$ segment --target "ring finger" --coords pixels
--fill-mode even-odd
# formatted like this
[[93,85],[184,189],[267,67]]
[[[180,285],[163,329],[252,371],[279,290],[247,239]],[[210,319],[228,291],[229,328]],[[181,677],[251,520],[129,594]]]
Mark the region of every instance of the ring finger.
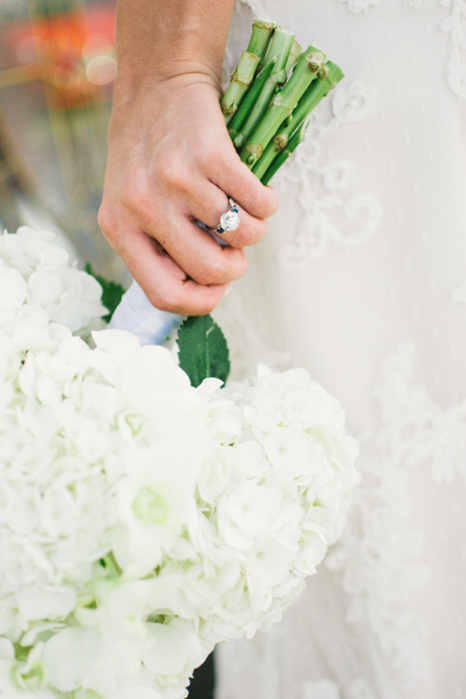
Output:
[[[210,231],[217,232],[222,216],[231,210],[229,197],[215,185],[210,182],[208,190],[198,194],[192,201],[190,208],[194,219],[202,222]],[[220,235],[221,239],[234,248],[241,248],[255,244],[263,238],[267,230],[267,222],[252,216],[236,204],[238,210],[239,224],[234,230],[225,229]]]

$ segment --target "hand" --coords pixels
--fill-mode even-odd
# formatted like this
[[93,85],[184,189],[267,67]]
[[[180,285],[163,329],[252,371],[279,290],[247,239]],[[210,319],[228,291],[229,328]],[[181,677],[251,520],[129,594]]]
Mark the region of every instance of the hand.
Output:
[[[243,247],[257,243],[266,233],[266,220],[277,208],[277,194],[269,187],[264,187],[240,160],[230,140],[219,105],[219,94],[213,79],[203,73],[184,73],[177,76],[146,82],[133,89],[117,88],[109,133],[109,152],[103,199],[99,215],[99,223],[109,243],[121,257],[155,307],[184,315],[201,315],[213,310],[227,291],[230,282],[240,277],[246,270],[247,262]],[[222,236],[231,247],[222,248],[213,238],[194,223],[196,218],[210,227],[217,226],[221,215],[229,208],[228,195],[239,204],[241,223],[237,230]]]

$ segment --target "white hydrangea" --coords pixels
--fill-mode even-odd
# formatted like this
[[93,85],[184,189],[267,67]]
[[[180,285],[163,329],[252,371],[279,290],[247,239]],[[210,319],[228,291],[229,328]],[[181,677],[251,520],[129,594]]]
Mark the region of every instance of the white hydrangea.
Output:
[[49,231],[35,231],[24,225],[13,235],[5,231],[0,237],[0,261],[6,268],[10,268],[10,281],[13,272],[24,280],[23,286],[16,281],[11,285],[15,288],[15,295],[10,291],[8,275],[4,274],[0,289],[0,313],[7,307],[11,308],[23,304],[25,300],[34,307],[42,309],[49,319],[65,325],[74,332],[84,333],[94,328],[102,327],[99,320],[107,311],[101,302],[101,287],[94,278],[70,265],[68,252],[55,244],[56,234]]
[[206,381],[198,390],[209,396],[207,423],[217,444],[210,456],[202,462],[197,488],[197,509],[188,524],[189,537],[172,554],[159,575],[179,576],[179,606],[197,611],[195,622],[200,625],[202,639],[212,643],[245,634],[251,636],[259,629],[265,629],[281,617],[283,610],[303,588],[305,576],[314,573],[328,548],[340,535],[357,477],[353,466],[358,446],[344,431],[344,414],[339,403],[314,382],[304,370],[296,369],[281,373],[273,373],[261,366],[250,382],[219,389],[213,380]]
[[[342,407],[301,369],[276,374],[261,366],[251,381],[223,388],[217,379],[209,379],[196,389],[165,347],[142,346],[132,334],[117,329],[93,332],[93,350],[71,330],[85,327],[101,310],[99,294],[90,303],[92,282],[66,266],[67,262],[48,235],[21,228],[17,236],[8,234],[0,240],[0,694],[16,699],[28,692],[36,699],[134,699],[182,699],[193,668],[201,663],[217,642],[253,633],[276,622],[342,530],[356,476],[354,465],[356,443],[345,434]],[[72,288],[76,303],[67,303]],[[68,327],[56,321],[67,316]]]

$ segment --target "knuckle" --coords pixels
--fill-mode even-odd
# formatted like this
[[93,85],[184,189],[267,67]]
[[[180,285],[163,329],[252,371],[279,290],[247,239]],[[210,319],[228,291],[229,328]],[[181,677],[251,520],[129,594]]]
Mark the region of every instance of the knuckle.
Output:
[[250,213],[251,213],[258,218],[265,219],[274,214],[278,207],[278,196],[275,190],[270,187],[265,187],[257,181],[256,187],[249,189]]
[[159,166],[158,178],[162,185],[168,188],[179,189],[184,189],[188,186],[189,179],[186,165],[178,158],[172,156],[164,159],[163,164]]
[[242,276],[246,273],[248,266],[248,261],[246,256],[243,252],[242,264],[239,268],[238,278]]
[[98,224],[105,236],[109,236],[113,232],[114,226],[115,221],[110,209],[103,203],[102,203],[99,209],[97,217]]
[[218,284],[224,281],[226,273],[226,266],[222,259],[220,258],[215,261],[211,260],[207,263],[194,274],[195,281],[203,285]]
[[119,232],[120,226],[118,218],[113,209],[102,204],[99,209],[97,217],[98,224],[104,236],[113,249],[117,254],[121,254],[122,247]]
[[271,216],[277,211],[279,204],[279,197],[277,191],[273,188],[268,185],[265,189],[267,196],[269,210],[266,217]]
[[149,203],[152,198],[149,188],[146,181],[136,177],[134,178],[129,178],[122,192],[122,201],[126,208],[133,212],[142,213],[146,212],[149,207]]
[[203,132],[199,137],[198,144],[199,154],[205,164],[210,166],[216,163],[218,159],[218,145],[215,140],[213,140],[211,135],[207,132]]
[[257,239],[257,233],[252,227],[243,225],[238,228],[233,237],[230,244],[234,247],[238,248],[242,248],[251,245],[255,243]]
[[162,311],[176,313],[183,307],[183,302],[181,291],[174,288],[165,288],[163,289],[159,289],[155,292],[149,294],[148,297],[152,305]]
[[150,301],[158,310],[174,313],[181,315],[206,315],[215,309],[221,299],[214,296],[193,299],[190,294],[187,296],[183,288],[169,288],[159,289],[152,293],[147,294]]
[[263,187],[258,182],[256,187],[250,189],[249,194],[249,201],[250,213],[258,218],[267,218],[269,208],[266,193]]
[[200,316],[210,314],[217,306],[220,300],[214,300],[210,299],[212,300],[195,303],[197,304],[191,308],[189,312],[190,315]]
[[236,280],[243,276],[247,270],[248,265],[248,261],[246,255],[243,250],[236,249],[230,248],[229,251],[233,257],[229,258],[232,260],[231,265],[229,277],[228,281]]

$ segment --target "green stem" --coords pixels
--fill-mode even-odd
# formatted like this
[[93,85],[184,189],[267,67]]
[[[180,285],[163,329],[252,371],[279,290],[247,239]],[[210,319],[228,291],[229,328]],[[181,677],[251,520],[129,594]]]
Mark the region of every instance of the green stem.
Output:
[[230,84],[220,103],[227,124],[236,112],[254,77],[260,58],[254,54],[246,51],[241,54],[240,59],[232,75]]
[[[271,60],[269,64],[258,73],[253,83],[241,103],[238,110],[234,115],[230,123],[228,130],[233,141],[256,101],[275,64],[275,60]],[[243,145],[240,138],[239,146]]]
[[295,40],[293,43],[288,59],[287,64],[285,69],[288,76],[290,71],[296,63],[301,53],[302,49],[300,44]]
[[261,60],[263,59],[266,53],[269,42],[273,32],[276,26],[275,23],[265,20],[256,19],[253,23],[252,28],[252,35],[248,46],[247,51],[256,55]]
[[301,125],[315,107],[344,76],[344,74],[338,66],[330,61],[328,61],[319,73],[317,79],[310,84],[299,101],[296,107],[293,111],[290,119],[284,122],[266,148],[262,156],[256,163],[253,169],[254,175],[255,173],[260,180],[265,173],[278,153],[286,147],[292,135]]
[[263,185],[267,185],[270,180],[277,171],[294,151],[302,140],[306,130],[308,122],[303,122],[300,127],[291,138],[286,148],[285,148],[275,157],[270,166],[262,177],[261,181]]
[[287,63],[294,39],[294,34],[280,29],[276,29],[271,40],[267,54],[265,68],[270,62],[275,61],[274,66],[264,83],[258,96],[235,139],[235,144],[238,149],[254,130],[262,118],[276,89],[284,83],[287,77],[286,68]]
[[238,109],[253,79],[259,63],[266,53],[270,39],[275,27],[274,23],[262,20],[254,20],[252,27],[252,32],[248,47],[242,54],[233,74],[228,88],[221,101],[221,107],[227,124]]
[[241,160],[252,168],[263,153],[268,144],[284,120],[290,117],[293,110],[310,83],[314,80],[324,64],[325,54],[315,46],[310,46],[301,56],[289,80],[281,92],[277,93],[271,102],[266,113],[251,135],[241,151]]

